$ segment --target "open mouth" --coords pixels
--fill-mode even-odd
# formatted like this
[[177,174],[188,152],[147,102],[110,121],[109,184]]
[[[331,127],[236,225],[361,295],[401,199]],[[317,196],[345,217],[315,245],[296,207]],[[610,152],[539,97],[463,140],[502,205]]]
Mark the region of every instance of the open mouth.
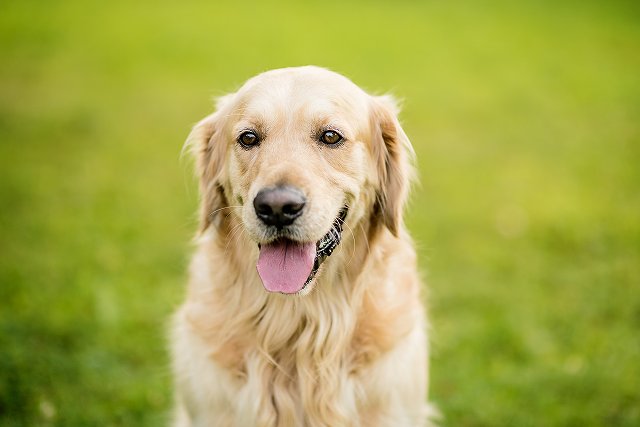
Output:
[[345,206],[341,210],[327,233],[318,242],[297,242],[283,237],[268,244],[259,245],[260,251],[257,266],[258,273],[266,289],[271,292],[290,294],[301,292],[312,281],[325,259],[330,256],[341,241],[343,226],[349,209]]

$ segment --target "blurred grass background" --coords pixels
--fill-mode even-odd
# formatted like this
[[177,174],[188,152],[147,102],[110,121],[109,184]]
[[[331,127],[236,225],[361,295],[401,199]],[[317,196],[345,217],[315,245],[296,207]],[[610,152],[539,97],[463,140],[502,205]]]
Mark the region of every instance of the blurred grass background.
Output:
[[179,159],[182,144],[192,124],[212,110],[211,97],[231,91],[257,72],[283,66],[315,64],[335,69],[374,93],[388,90],[405,99],[402,119],[418,153],[422,185],[415,190],[408,218],[427,278],[433,346],[431,394],[450,426],[639,426],[640,418],[640,10],[637,2],[442,1],[261,3],[255,2],[111,2],[4,0],[0,5],[0,426],[160,426],[170,417],[171,384],[165,334],[168,318],[182,298],[191,237],[195,229],[196,190],[189,165]]

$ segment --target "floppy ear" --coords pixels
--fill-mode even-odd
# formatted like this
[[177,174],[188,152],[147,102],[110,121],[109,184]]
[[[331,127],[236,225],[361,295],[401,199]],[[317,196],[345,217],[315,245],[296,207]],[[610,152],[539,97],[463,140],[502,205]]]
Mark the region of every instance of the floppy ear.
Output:
[[227,153],[227,142],[222,134],[224,117],[222,111],[222,106],[227,97],[223,97],[218,102],[218,108],[216,112],[208,116],[196,124],[187,138],[186,146],[190,148],[195,157],[201,197],[200,208],[200,225],[199,232],[203,232],[210,226],[219,210],[228,205],[223,189],[222,180]]
[[372,98],[371,117],[372,145],[374,157],[377,163],[378,177],[378,186],[374,208],[374,216],[381,217],[382,223],[397,237],[403,223],[403,212],[409,189],[409,185],[414,175],[411,161],[414,156],[414,151],[408,138],[401,127],[397,118],[398,109],[396,101],[390,96],[378,96]]

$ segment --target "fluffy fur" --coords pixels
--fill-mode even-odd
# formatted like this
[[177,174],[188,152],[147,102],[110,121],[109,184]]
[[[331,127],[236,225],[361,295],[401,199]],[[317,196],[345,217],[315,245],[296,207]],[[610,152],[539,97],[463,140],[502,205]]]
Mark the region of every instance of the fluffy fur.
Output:
[[[237,92],[219,99],[217,111],[196,125],[188,141],[197,159],[201,193],[200,230],[192,263],[186,301],[175,315],[172,342],[177,401],[176,426],[310,426],[419,426],[427,424],[427,340],[415,251],[401,219],[411,174],[411,146],[397,119],[397,109],[391,97],[370,96],[344,77],[316,66],[268,71],[250,80]],[[253,211],[252,200],[261,188],[279,184],[294,185],[306,194],[307,206],[291,231],[290,238],[302,241],[317,241],[328,231],[341,206],[349,206],[342,243],[320,268],[314,280],[298,295],[267,293],[256,271],[259,244],[271,238]],[[238,134],[249,127],[262,135],[260,145],[246,150],[237,141]],[[318,131],[328,128],[339,130],[345,141],[328,147],[317,140]]]

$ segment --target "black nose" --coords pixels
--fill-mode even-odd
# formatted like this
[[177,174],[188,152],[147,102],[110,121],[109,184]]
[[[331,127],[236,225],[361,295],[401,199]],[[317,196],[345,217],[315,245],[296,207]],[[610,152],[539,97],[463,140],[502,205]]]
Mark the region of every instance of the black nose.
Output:
[[288,186],[279,186],[275,187],[271,187],[260,190],[253,201],[254,208],[257,215],[265,224],[280,227],[292,224],[296,218],[300,216],[305,205],[306,199],[303,193],[294,187]]

